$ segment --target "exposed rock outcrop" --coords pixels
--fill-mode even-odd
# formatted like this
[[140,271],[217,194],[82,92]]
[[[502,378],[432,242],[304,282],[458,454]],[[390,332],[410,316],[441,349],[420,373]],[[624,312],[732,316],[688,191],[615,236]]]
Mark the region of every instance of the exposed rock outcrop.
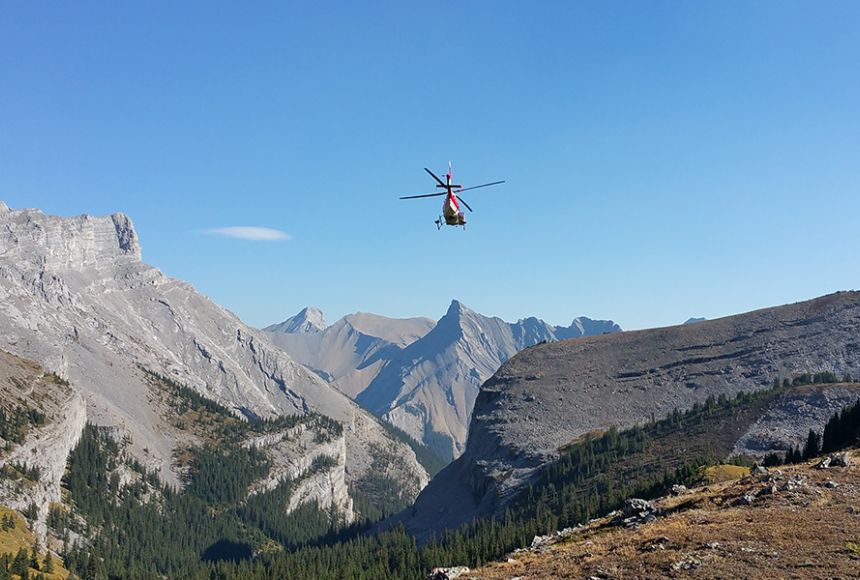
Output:
[[[344,434],[335,437],[325,436],[303,423],[282,433],[258,436],[248,441],[245,445],[265,449],[273,460],[275,466],[266,479],[255,484],[252,494],[273,489],[279,484],[288,481],[296,482],[284,513],[290,513],[304,503],[314,501],[324,510],[335,509],[343,518],[346,523],[352,523],[354,517],[353,502],[349,495],[346,481],[347,459],[346,439]],[[315,468],[319,461],[323,464],[321,468]]]
[[26,435],[20,443],[0,439],[0,447],[7,447],[6,451],[0,451],[0,469],[23,469],[37,474],[35,480],[21,473],[18,479],[0,477],[0,503],[23,512],[32,504],[36,506],[37,516],[32,528],[44,545],[46,530],[46,522],[50,504],[61,501],[60,486],[69,453],[76,444],[86,423],[86,405],[79,393],[56,378],[46,374],[34,363],[0,351],[0,407],[6,414],[16,407],[44,415],[43,423],[29,425]]

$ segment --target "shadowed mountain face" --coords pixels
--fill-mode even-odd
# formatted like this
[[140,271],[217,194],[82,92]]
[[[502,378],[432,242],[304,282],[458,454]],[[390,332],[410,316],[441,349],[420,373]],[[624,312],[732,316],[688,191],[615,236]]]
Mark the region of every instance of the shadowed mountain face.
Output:
[[710,396],[728,395],[770,387],[775,378],[822,371],[857,374],[860,369],[860,293],[846,292],[800,303],[689,325],[624,333],[545,344],[526,349],[507,362],[482,386],[474,408],[465,454],[439,474],[422,493],[413,508],[401,516],[409,528],[420,535],[504,510],[506,502],[528,483],[537,470],[557,456],[559,448],[587,432],[612,426],[630,426],[665,414],[676,408],[686,409]]
[[455,300],[435,326],[429,319],[398,320],[364,314],[349,315],[321,333],[285,332],[276,329],[294,326],[308,309],[282,323],[267,328],[274,342],[360,403],[432,449],[441,457],[449,460],[459,455],[464,449],[469,419],[480,385],[495,372],[502,363],[523,348],[542,342],[594,334],[621,331],[613,322],[576,318],[569,327],[553,326],[533,317],[511,323],[478,314]]

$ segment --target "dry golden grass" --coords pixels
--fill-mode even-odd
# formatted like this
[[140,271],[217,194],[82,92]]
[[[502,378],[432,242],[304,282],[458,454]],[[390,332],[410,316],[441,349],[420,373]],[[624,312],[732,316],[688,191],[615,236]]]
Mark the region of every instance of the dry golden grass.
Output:
[[704,469],[702,475],[703,483],[708,484],[712,484],[737,480],[749,474],[751,468],[729,464],[720,464],[722,465],[711,466]]
[[[5,530],[0,527],[0,554],[4,554],[8,553],[14,556],[22,547],[29,552],[36,540],[35,536],[29,531],[23,518],[16,512],[4,506],[0,506],[0,518],[4,517],[10,513],[15,520],[15,527],[10,530]],[[55,570],[53,574],[45,574],[46,577],[52,580],[57,579],[66,579],[69,575],[69,571],[62,567],[62,562],[59,558],[52,557]],[[31,569],[31,578],[40,572]],[[43,550],[40,555],[44,557],[45,553]]]
[[[610,526],[607,519],[600,520],[567,541],[550,547],[542,553],[530,552],[518,554],[510,562],[493,564],[475,571],[470,577],[486,579],[623,578],[860,578],[860,453],[854,453],[851,467],[817,470],[808,465],[781,467],[782,479],[775,482],[763,482],[756,476],[699,487],[686,494],[657,501],[657,505],[667,512],[666,516],[636,529],[627,529]],[[775,494],[761,493],[750,506],[739,504],[743,495],[768,489],[775,483],[778,489]],[[780,491],[779,487],[796,475],[806,477],[806,483],[791,491]],[[827,486],[830,480],[839,484],[835,489]]]

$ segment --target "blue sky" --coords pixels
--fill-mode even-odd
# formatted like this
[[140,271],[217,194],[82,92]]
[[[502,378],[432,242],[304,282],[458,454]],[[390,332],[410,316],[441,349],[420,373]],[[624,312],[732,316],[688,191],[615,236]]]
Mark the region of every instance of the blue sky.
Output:
[[[565,325],[577,314],[614,319],[627,329],[673,324],[692,316],[714,317],[858,287],[860,260],[860,2],[287,2],[151,2],[5,2],[0,17],[0,198],[12,207],[35,207],[60,215],[128,213],[137,225],[146,261],[193,285],[255,326],[276,322],[310,303],[324,309],[329,319],[357,310],[396,316],[441,316],[453,297],[483,313],[512,320],[532,314]],[[434,190],[423,166],[443,172],[449,159],[463,185],[506,179],[508,183],[465,196],[475,211],[466,230],[435,230],[439,200],[398,201],[397,197]],[[250,241],[203,232],[246,225],[287,232],[289,239]]]

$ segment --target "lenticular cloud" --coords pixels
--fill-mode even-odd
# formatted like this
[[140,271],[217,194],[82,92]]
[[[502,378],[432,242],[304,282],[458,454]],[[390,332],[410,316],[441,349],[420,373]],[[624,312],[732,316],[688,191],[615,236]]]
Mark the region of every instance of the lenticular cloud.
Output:
[[271,228],[251,226],[234,226],[228,227],[213,228],[202,231],[203,233],[238,239],[256,241],[275,241],[290,240],[290,235],[283,231]]

